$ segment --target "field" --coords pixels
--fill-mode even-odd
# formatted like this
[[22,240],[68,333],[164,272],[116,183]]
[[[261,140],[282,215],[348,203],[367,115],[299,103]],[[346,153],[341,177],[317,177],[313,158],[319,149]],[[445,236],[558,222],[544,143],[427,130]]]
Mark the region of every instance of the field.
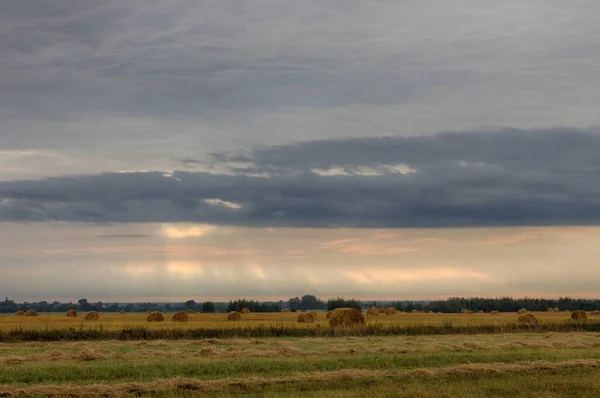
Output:
[[[362,396],[367,393],[375,397],[450,397],[507,396],[528,397],[569,396],[592,397],[600,396],[600,332],[544,332],[537,329],[523,329],[518,333],[354,336],[350,335],[307,337],[230,338],[64,341],[5,341],[0,344],[0,396],[152,396],[157,397],[188,396],[298,396],[333,397]],[[279,314],[249,314],[240,322],[224,322],[224,314],[192,314],[190,322],[183,324],[170,322],[147,324],[144,314],[105,315],[95,322],[67,318],[62,314],[41,315],[37,317],[0,316],[0,330],[6,333],[17,328],[42,333],[73,328],[114,330],[144,327],[153,330],[192,330],[198,328],[221,330],[236,328],[244,330],[272,325],[310,330],[327,328],[323,313],[319,313],[319,325],[298,325],[295,321],[298,314],[283,313]],[[499,328],[515,323],[516,313],[488,314],[399,314],[391,316],[380,316],[368,323],[413,327],[430,324],[440,326],[451,324],[465,327],[493,325]],[[543,325],[568,324],[569,313],[535,313]],[[590,317],[590,326],[600,325],[600,317]]]

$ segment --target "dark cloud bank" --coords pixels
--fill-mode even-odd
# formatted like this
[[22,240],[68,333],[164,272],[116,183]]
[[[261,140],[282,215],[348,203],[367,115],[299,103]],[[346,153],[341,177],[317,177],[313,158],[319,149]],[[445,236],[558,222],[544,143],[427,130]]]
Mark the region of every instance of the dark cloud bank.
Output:
[[[528,131],[509,129],[494,132],[444,133],[433,136],[373,138],[315,141],[261,148],[246,152],[214,154],[207,165],[228,168],[227,172],[215,173],[178,171],[168,174],[160,172],[110,173],[35,180],[0,182],[0,221],[163,222],[192,222],[252,226],[355,227],[424,227],[469,226],[568,225],[600,224],[600,130],[557,129]],[[334,175],[323,175],[322,171],[338,170]]]

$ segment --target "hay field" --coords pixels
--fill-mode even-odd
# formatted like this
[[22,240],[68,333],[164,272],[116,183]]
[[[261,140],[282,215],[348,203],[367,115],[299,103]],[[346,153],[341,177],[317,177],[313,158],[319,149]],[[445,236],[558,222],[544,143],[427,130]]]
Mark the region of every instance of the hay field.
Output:
[[[207,328],[253,327],[268,325],[282,325],[297,326],[298,313],[284,312],[280,313],[258,313],[242,314],[242,320],[233,322],[227,321],[226,314],[221,313],[213,314],[205,314],[199,313],[189,314],[189,322],[171,322],[171,313],[164,313],[165,322],[146,322],[147,315],[142,313],[131,313],[120,315],[116,313],[106,313],[97,321],[88,321],[83,319],[84,313],[80,313],[77,318],[67,317],[65,313],[59,313],[41,314],[36,317],[23,317],[12,314],[0,315],[0,331],[12,330],[16,328],[39,329],[56,329],[74,327],[102,327],[109,330],[115,330],[127,327],[146,327],[160,329],[191,329],[200,327]],[[513,324],[517,322],[517,313],[481,314],[445,314],[423,313],[403,313],[399,312],[393,315],[368,316],[364,313],[367,324],[402,325],[441,325],[449,323],[456,326],[465,325],[496,325]],[[533,312],[537,319],[542,323],[557,323],[568,322],[571,318],[569,312]],[[317,312],[317,318],[315,323],[303,324],[303,327],[327,327],[328,323],[324,312]],[[600,316],[588,316],[588,322],[600,324]]]
[[144,396],[163,397],[186,396],[264,396],[359,397],[367,393],[375,397],[467,397],[471,396],[562,397],[567,396],[600,397],[600,333],[581,333],[527,333],[466,336],[462,335],[369,337],[233,339],[216,339],[161,341],[134,341],[0,343],[0,396]]

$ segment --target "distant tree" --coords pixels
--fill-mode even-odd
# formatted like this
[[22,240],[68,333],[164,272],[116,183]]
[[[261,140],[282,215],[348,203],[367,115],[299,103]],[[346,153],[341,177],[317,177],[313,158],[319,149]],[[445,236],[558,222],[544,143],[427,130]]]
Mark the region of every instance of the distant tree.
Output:
[[207,301],[201,304],[201,311],[204,313],[212,313],[216,312],[215,309],[215,304],[211,301]]
[[290,298],[288,301],[288,307],[292,310],[290,311],[295,311],[299,308],[301,303],[301,299],[298,297],[293,297],[295,298]]
[[299,304],[299,309],[303,310],[316,309],[324,309],[326,306],[324,302],[323,302],[315,296],[313,295],[304,295],[301,299],[300,306]]
[[362,308],[360,301],[357,299],[346,299],[339,297],[335,298],[330,298],[327,303],[327,310],[333,310],[337,308],[354,308],[361,312]]
[[198,304],[194,301],[196,300],[189,300],[185,302],[184,305],[186,309],[190,309],[195,310],[197,305]]

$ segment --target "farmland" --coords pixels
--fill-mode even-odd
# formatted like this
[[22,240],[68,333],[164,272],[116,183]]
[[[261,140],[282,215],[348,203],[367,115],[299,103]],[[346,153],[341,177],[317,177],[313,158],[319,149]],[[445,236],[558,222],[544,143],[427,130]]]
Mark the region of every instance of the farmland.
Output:
[[[296,337],[258,337],[151,339],[147,340],[7,341],[0,343],[0,396],[80,395],[129,396],[148,395],[162,397],[203,395],[220,396],[244,395],[257,396],[362,396],[367,391],[374,396],[448,397],[453,396],[598,396],[600,392],[600,332],[549,332],[524,328],[518,333],[503,333],[500,328],[515,324],[516,313],[484,314],[399,314],[388,316],[368,317],[366,326],[407,327],[456,325],[456,329],[492,325],[498,328],[494,334],[389,335],[372,336],[355,335],[356,329],[345,334]],[[147,323],[144,314],[104,314],[96,321],[68,318],[63,314],[42,314],[36,317],[0,316],[0,329],[5,335],[16,328],[42,333],[72,329],[117,331],[124,328],[143,328],[157,331],[182,330],[249,330],[277,326],[294,330],[328,329],[324,313],[319,313],[317,324],[298,325],[295,313],[245,314],[240,322],[226,322],[224,314],[191,314],[188,323],[171,322]],[[543,325],[570,325],[569,313],[534,313]],[[598,317],[589,317],[588,327],[600,324]]]

